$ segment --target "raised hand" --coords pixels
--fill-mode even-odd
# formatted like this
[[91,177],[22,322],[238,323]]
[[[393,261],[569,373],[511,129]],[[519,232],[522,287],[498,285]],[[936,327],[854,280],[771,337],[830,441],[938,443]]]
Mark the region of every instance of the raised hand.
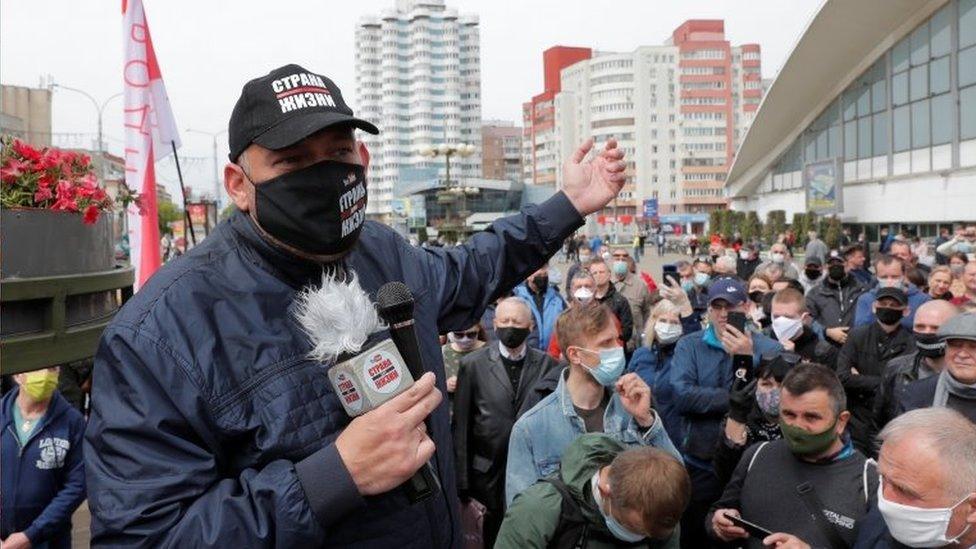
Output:
[[599,210],[608,204],[620,191],[626,179],[624,173],[626,165],[623,151],[617,148],[617,142],[613,139],[608,140],[604,149],[590,160],[584,160],[593,147],[594,142],[591,137],[583,143],[563,166],[563,191],[580,214],[584,216]]

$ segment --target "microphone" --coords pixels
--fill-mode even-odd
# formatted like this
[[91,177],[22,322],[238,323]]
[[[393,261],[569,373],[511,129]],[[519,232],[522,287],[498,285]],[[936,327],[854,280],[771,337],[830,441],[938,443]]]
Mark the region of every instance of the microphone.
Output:
[[[387,323],[392,340],[403,359],[413,379],[419,379],[426,370],[414,327],[415,323],[413,316],[415,303],[409,287],[402,282],[396,281],[384,284],[377,292],[377,306],[380,318]],[[411,502],[416,502],[431,497],[435,490],[441,489],[438,479],[433,473],[430,463],[426,463],[404,486]],[[424,420],[428,433],[433,433],[429,417]]]

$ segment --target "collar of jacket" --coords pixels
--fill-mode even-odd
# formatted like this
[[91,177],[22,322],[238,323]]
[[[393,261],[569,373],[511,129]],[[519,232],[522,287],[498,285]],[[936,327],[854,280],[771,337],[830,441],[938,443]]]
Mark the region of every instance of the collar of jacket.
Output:
[[[275,276],[291,286],[298,289],[311,285],[319,286],[323,272],[329,265],[303,259],[295,256],[266,241],[250,216],[243,212],[237,210],[229,221],[230,227],[242,242],[246,244],[262,262],[262,266],[268,270]],[[342,261],[334,264],[344,268]]]
[[[55,391],[41,420],[35,428],[32,434],[38,433],[47,425],[51,423],[65,413],[67,409],[70,405],[66,399],[61,395],[59,391]],[[4,431],[13,421],[13,408],[16,404],[16,399],[19,393],[19,386],[15,386],[3,397],[2,404],[2,422],[0,422],[0,431]]]
[[839,282],[835,282],[828,277],[830,276],[825,276],[823,280],[823,286],[835,290],[848,287],[852,285],[852,282],[855,282],[853,276],[848,272],[843,279]]

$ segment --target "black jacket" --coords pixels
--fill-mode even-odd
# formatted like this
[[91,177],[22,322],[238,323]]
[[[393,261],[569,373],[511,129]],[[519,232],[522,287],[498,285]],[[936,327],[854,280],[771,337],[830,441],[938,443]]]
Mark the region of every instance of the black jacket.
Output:
[[853,327],[857,302],[859,297],[870,289],[857,281],[855,277],[848,274],[840,284],[835,284],[825,277],[822,281],[808,291],[806,298],[807,307],[813,318],[826,328],[831,328],[841,326]]
[[611,283],[606,294],[597,301],[608,306],[614,313],[621,324],[621,339],[625,344],[630,341],[633,334],[634,326],[632,313],[627,299],[615,289],[614,285]]
[[752,277],[757,267],[761,263],[761,259],[758,256],[751,260],[745,260],[740,257],[737,260],[737,276],[743,280],[747,280]]
[[[939,378],[938,374],[927,378],[909,383],[900,394],[896,406],[898,415],[915,409],[932,407]],[[976,403],[971,400],[962,400],[950,395],[946,407],[956,410],[968,418],[971,422],[976,423]]]
[[497,344],[490,344],[462,358],[454,401],[454,424],[453,429],[458,487],[459,492],[465,492],[493,510],[504,510],[504,480],[510,431],[515,421],[538,400],[528,398],[541,378],[557,367],[557,362],[540,350],[527,347],[517,391],[514,391]]
[[882,375],[881,383],[875,399],[874,418],[876,428],[880,430],[889,421],[898,415],[897,407],[903,391],[908,384],[919,379],[923,357],[922,358],[917,351],[891,359]]
[[[881,383],[881,377],[889,360],[916,350],[914,339],[911,333],[899,324],[897,330],[890,334],[885,334],[877,321],[869,324],[853,328],[837,359],[837,374],[847,393],[848,404],[847,408],[852,414],[849,427],[856,447],[870,456],[875,455],[873,436],[875,431],[873,417],[875,396]],[[857,370],[858,374],[853,373],[853,369]]]
[[810,328],[805,326],[801,335],[793,342],[795,346],[794,352],[802,357],[806,360],[822,364],[832,369],[836,367],[838,353],[838,349],[829,343],[823,340]]

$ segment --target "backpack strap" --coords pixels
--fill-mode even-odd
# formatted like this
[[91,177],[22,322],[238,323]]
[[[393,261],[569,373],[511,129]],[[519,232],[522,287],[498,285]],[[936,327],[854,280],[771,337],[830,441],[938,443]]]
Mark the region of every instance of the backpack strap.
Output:
[[770,442],[768,441],[764,441],[758,446],[749,463],[747,469],[747,473],[750,471],[763,448]]
[[585,547],[588,535],[588,525],[580,507],[566,485],[558,475],[540,480],[553,486],[561,497],[561,506],[559,520],[553,537],[548,546],[552,548],[567,549],[581,549]]
[[850,546],[841,536],[835,527],[829,523],[823,513],[824,505],[816,493],[814,486],[809,482],[804,482],[796,486],[797,493],[801,500],[807,507],[811,517],[814,523],[821,532],[828,540],[832,548],[846,548]]

